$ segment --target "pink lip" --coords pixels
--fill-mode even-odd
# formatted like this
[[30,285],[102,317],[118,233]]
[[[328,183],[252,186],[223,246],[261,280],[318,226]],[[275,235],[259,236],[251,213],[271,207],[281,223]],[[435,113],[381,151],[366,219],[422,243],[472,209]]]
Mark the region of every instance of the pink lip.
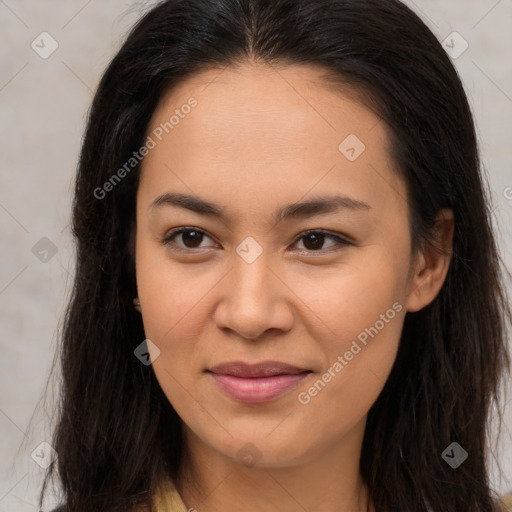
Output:
[[279,362],[267,361],[251,365],[240,361],[216,365],[208,371],[212,376],[218,386],[228,395],[237,400],[247,403],[260,403],[269,401],[288,392],[307,376],[311,371]]

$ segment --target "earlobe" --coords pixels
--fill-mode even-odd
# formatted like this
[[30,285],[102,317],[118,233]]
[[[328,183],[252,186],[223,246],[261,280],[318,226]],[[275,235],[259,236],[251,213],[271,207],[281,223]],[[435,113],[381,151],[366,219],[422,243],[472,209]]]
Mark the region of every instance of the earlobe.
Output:
[[406,310],[409,312],[415,312],[420,310],[432,302],[440,292],[446,278],[449,268],[452,255],[453,238],[454,230],[454,217],[452,209],[444,209],[439,212],[433,234],[433,242],[426,247],[418,254],[415,271],[412,277],[406,304]]

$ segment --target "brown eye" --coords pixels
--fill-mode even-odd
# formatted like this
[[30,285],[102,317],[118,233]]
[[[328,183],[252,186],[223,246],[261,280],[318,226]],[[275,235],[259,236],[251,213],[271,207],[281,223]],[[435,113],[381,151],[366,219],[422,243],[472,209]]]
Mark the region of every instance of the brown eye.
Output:
[[201,230],[194,228],[181,228],[173,231],[163,240],[163,244],[171,246],[176,250],[191,250],[206,247],[200,245],[205,238],[210,238]]
[[[297,242],[303,239],[303,245],[306,252],[319,252],[323,251],[328,252],[332,248],[343,246],[352,245],[350,242],[338,236],[319,230],[311,230],[301,235],[297,240]],[[323,246],[327,238],[333,241],[327,248]]]
[[305,248],[309,250],[316,250],[321,249],[325,239],[325,235],[321,234],[313,233],[303,237],[304,243]]
[[194,248],[200,245],[203,235],[203,234],[199,232],[194,230],[189,230],[191,231],[185,231],[181,233],[182,239],[183,242],[186,247],[190,248]]

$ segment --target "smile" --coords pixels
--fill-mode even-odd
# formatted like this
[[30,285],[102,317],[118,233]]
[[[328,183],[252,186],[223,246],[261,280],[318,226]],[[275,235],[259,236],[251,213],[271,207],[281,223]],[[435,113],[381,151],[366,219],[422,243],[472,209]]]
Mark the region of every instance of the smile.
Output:
[[252,364],[242,361],[233,361],[216,365],[206,371],[213,379],[218,387],[231,398],[244,403],[261,403],[273,400],[285,394],[294,388],[306,377],[313,372],[305,368],[278,361],[264,361]]

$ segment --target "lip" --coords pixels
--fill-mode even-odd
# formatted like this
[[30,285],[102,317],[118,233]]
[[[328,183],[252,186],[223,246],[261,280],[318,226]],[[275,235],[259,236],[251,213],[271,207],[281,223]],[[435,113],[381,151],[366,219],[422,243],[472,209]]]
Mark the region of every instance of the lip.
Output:
[[250,364],[242,361],[233,361],[217,365],[207,370],[215,374],[226,375],[242,378],[249,378],[266,377],[280,375],[294,375],[310,371],[306,368],[297,367],[283,362],[275,361],[264,361],[257,363]]
[[261,403],[269,401],[281,396],[292,390],[302,380],[310,374],[311,370],[297,367],[282,362],[266,361],[254,364],[250,364],[240,361],[235,361],[217,365],[207,370],[221,390],[234,399],[246,403]]

